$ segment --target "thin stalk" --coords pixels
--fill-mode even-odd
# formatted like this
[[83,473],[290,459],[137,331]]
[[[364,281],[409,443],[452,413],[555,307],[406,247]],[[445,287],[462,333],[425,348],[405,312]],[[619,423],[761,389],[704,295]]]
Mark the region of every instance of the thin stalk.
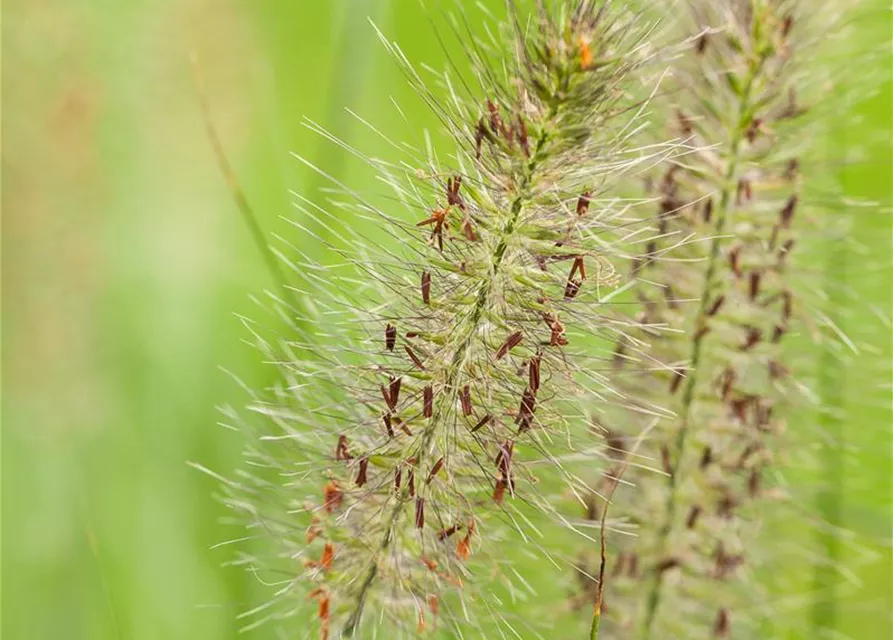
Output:
[[[705,322],[718,266],[725,227],[728,219],[735,211],[736,176],[742,160],[741,147],[747,125],[746,118],[750,108],[751,90],[765,59],[761,58],[751,64],[740,98],[733,131],[729,143],[729,162],[721,191],[714,236],[711,241],[707,266],[702,288],[697,316],[698,325]],[[673,445],[673,472],[669,474],[668,481],[669,494],[665,520],[659,532],[659,547],[666,551],[667,542],[675,520],[678,502],[679,478],[690,428],[691,414],[698,382],[699,366],[703,352],[703,343],[706,333],[698,331],[699,325],[695,330],[689,361],[689,372],[684,382],[680,413],[680,423]],[[660,572],[654,572],[647,590],[645,614],[642,619],[638,636],[643,640],[649,640],[661,599],[662,576]]]
[[248,227],[251,237],[261,254],[266,266],[285,299],[291,297],[287,279],[269,245],[266,239],[266,235],[243,190],[229,161],[211,115],[197,54],[193,53],[191,57],[193,76],[199,100],[207,135],[211,144],[219,169],[225,180],[235,203]]

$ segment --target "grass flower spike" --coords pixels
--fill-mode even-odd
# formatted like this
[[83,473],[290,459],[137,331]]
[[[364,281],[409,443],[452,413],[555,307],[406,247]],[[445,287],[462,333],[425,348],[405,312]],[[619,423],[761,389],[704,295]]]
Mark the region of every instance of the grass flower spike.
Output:
[[[346,210],[357,222],[340,231],[329,211],[299,197],[303,233],[327,227],[336,238],[329,246],[345,263],[334,268],[313,264],[296,246],[284,258],[305,281],[295,289],[300,310],[282,305],[291,333],[277,345],[257,338],[281,369],[282,384],[254,404],[262,425],[250,429],[246,469],[225,484],[228,505],[248,519],[250,531],[267,552],[244,556],[241,561],[278,585],[274,600],[254,611],[254,623],[291,617],[299,627],[314,616],[321,637],[363,637],[380,628],[387,638],[479,623],[481,609],[503,627],[528,623],[505,620],[497,600],[475,586],[491,574],[503,585],[520,575],[499,563],[486,570],[482,558],[500,558],[499,545],[513,536],[535,552],[544,545],[536,521],[565,521],[556,505],[570,495],[581,501],[594,490],[586,484],[595,450],[582,407],[616,397],[599,365],[598,339],[613,341],[621,323],[605,313],[622,278],[613,268],[645,236],[630,203],[610,194],[609,187],[630,169],[646,169],[671,151],[667,144],[637,149],[635,141],[644,123],[645,105],[630,98],[630,73],[647,59],[647,25],[608,1],[579,0],[537,5],[530,17],[510,6],[508,23],[489,41],[463,35],[475,79],[444,75],[444,91],[431,91],[395,45],[385,42],[412,84],[439,117],[454,148],[449,164],[441,164],[432,150],[395,164],[366,158],[397,197],[379,206],[337,183],[330,205]],[[380,244],[357,231],[370,220],[388,230]]]
[[[635,389],[643,406],[653,403],[673,410],[677,418],[661,422],[625,475],[634,488],[621,488],[612,516],[624,515],[632,534],[609,559],[605,636],[627,640],[781,637],[782,609],[796,601],[796,594],[787,592],[788,603],[773,599],[772,575],[762,574],[770,563],[785,563],[805,551],[767,537],[773,521],[809,517],[794,504],[784,505],[792,491],[782,472],[806,452],[792,451],[788,423],[792,401],[806,405],[811,399],[795,376],[797,362],[788,336],[823,329],[803,310],[809,266],[798,258],[805,230],[827,228],[839,223],[823,216],[817,190],[808,183],[821,178],[823,153],[815,145],[817,129],[830,123],[811,113],[819,82],[804,71],[802,48],[816,24],[805,3],[789,0],[687,0],[683,23],[691,46],[676,62],[667,94],[658,100],[676,135],[690,142],[693,152],[668,164],[648,188],[658,204],[653,221],[661,236],[647,244],[632,270],[659,286],[659,294],[642,296],[641,329],[616,345],[616,371],[629,367],[628,340],[647,341],[664,367],[656,373],[631,372],[626,387]],[[631,456],[627,445],[642,426],[608,411],[602,419],[620,459]],[[654,262],[667,240],[681,234],[700,236],[672,261]],[[662,323],[679,331],[656,336],[649,328]],[[813,432],[808,442],[814,450],[819,435]],[[584,580],[589,595],[595,587]]]

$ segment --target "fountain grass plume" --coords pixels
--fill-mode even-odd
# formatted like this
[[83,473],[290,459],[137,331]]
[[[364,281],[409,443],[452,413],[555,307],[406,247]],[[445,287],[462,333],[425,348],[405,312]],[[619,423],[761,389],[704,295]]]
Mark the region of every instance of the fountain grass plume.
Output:
[[[797,486],[790,478],[816,463],[816,451],[837,446],[820,428],[790,427],[790,419],[808,420],[823,410],[798,368],[835,339],[852,346],[824,312],[816,284],[824,238],[845,238],[848,221],[821,140],[839,116],[835,83],[809,65],[811,55],[841,9],[789,0],[688,0],[681,4],[685,17],[672,26],[678,38],[688,38],[689,50],[675,60],[667,91],[654,104],[676,134],[689,141],[695,152],[669,162],[646,187],[656,200],[655,227],[666,236],[695,233],[703,242],[688,244],[674,261],[654,262],[663,249],[662,236],[650,241],[633,263],[633,272],[658,284],[657,294],[642,295],[641,329],[633,334],[665,367],[649,372],[633,371],[623,387],[675,412],[676,419],[662,421],[626,475],[635,488],[620,487],[614,513],[624,515],[630,536],[616,546],[609,562],[603,637],[628,639],[781,637],[790,621],[787,611],[802,606],[817,594],[793,589],[773,567],[803,566],[803,557],[822,558],[801,541],[774,537],[793,518],[837,538],[841,533],[803,506],[823,490],[820,477],[811,475],[812,487]],[[629,460],[628,440],[641,430],[641,423],[606,408],[600,420],[618,460]],[[618,372],[635,362],[628,338],[617,342],[614,364]],[[582,574],[584,597],[592,598],[597,585]],[[654,335],[649,327],[661,323],[679,331]],[[610,472],[601,482],[613,484]]]
[[611,191],[623,175],[644,171],[674,152],[672,143],[639,144],[648,113],[647,102],[635,97],[633,72],[651,58],[649,22],[609,0],[566,0],[549,5],[536,1],[530,14],[509,2],[508,20],[483,39],[463,30],[463,14],[454,23],[473,71],[470,77],[449,71],[432,90],[394,42],[381,38],[416,91],[441,122],[452,152],[441,162],[427,134],[424,153],[390,140],[400,161],[372,159],[313,124],[307,125],[369,164],[394,194],[381,204],[332,179],[329,200],[321,205],[295,193],[302,242],[318,242],[329,251],[329,265],[318,264],[295,244],[278,254],[300,283],[274,305],[287,329],[274,340],[246,321],[266,357],[278,367],[279,383],[255,397],[250,418],[228,411],[227,423],[244,427],[247,438],[245,465],[222,484],[225,502],[248,526],[238,561],[274,588],[270,601],[244,614],[248,628],[273,620],[287,628],[304,630],[312,619],[320,637],[409,637],[446,628],[460,634],[492,618],[501,632],[537,621],[510,619],[496,592],[522,593],[531,589],[500,548],[510,540],[554,562],[562,560],[543,529],[554,524],[595,540],[558,506],[570,499],[582,504],[596,489],[588,484],[589,474],[606,456],[593,442],[584,406],[630,402],[614,388],[604,347],[634,324],[615,311],[622,292],[638,284],[614,269],[655,233],[634,211],[635,203]]

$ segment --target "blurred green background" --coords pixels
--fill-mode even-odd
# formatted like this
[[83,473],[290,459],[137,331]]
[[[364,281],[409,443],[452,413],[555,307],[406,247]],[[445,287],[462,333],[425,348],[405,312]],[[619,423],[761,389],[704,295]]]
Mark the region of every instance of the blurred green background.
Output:
[[[402,46],[410,59],[442,68],[446,61],[417,0],[305,0],[253,2],[234,0],[6,0],[2,17],[3,398],[2,417],[2,636],[8,639],[221,639],[237,636],[236,614],[258,601],[257,581],[240,569],[225,567],[231,550],[210,548],[231,534],[219,522],[224,510],[211,499],[214,482],[186,466],[189,459],[223,471],[236,465],[239,440],[217,426],[216,405],[241,403],[241,393],[218,366],[235,371],[251,386],[261,387],[270,373],[248,345],[235,313],[256,314],[249,296],[273,285],[217,169],[205,132],[188,61],[192,51],[199,56],[211,110],[227,152],[267,232],[288,232],[289,189],[312,194],[322,185],[287,152],[295,150],[359,190],[376,188],[367,170],[301,126],[302,116],[319,122],[373,155],[389,153],[383,142],[362,129],[343,109],[348,106],[377,124],[391,115],[390,96],[406,104],[410,93],[373,33],[367,15]],[[881,366],[891,358],[889,326],[879,324],[876,312],[890,312],[891,227],[889,215],[860,215],[854,233],[864,249],[848,258],[848,271],[837,273],[867,304],[848,310],[847,330],[870,341],[872,347],[850,363],[841,400],[848,412],[839,425],[848,444],[830,500],[840,502],[839,516],[877,556],[856,570],[865,587],[832,617],[841,638],[880,640],[891,637],[890,476],[890,374]],[[891,136],[890,57],[878,57],[886,81],[853,113],[843,115],[829,149],[865,149],[857,167],[839,167],[850,195],[890,202]],[[881,45],[890,39],[889,6],[876,0],[877,17],[860,35]],[[411,99],[410,116],[423,127],[435,124]],[[790,536],[813,534],[792,521]]]

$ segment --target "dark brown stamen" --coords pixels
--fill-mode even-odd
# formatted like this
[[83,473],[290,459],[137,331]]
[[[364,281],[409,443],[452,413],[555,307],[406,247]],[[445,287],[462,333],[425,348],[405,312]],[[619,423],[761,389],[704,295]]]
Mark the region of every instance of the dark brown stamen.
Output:
[[404,349],[416,367],[425,372],[425,368],[420,359],[416,355],[412,348],[408,345],[404,345]]
[[420,497],[416,499],[415,525],[417,529],[422,529],[424,526],[425,519],[424,516],[424,509],[425,499]]
[[442,456],[434,465],[431,470],[426,480],[426,484],[430,484],[430,483],[434,478],[439,471],[440,471],[444,464],[444,459]]
[[422,299],[424,304],[429,305],[430,303],[430,297],[431,277],[429,271],[423,271],[421,278],[421,289]]
[[433,389],[431,385],[429,385],[423,388],[423,416],[426,418],[431,418],[433,414]]
[[473,414],[473,409],[470,392],[470,388],[467,384],[459,393],[460,402],[462,407],[463,415],[469,416]]
[[471,430],[472,434],[473,433],[480,429],[490,422],[492,416],[487,413]]
[[591,199],[591,191],[587,190],[580,196],[577,202],[576,209],[576,213],[579,217],[587,213],[590,205]]
[[368,457],[364,457],[359,460],[359,464],[358,471],[355,482],[357,487],[362,487],[367,481]]
[[529,386],[535,394],[538,390],[540,385],[540,366],[541,356],[538,354],[530,359],[528,369]]
[[522,342],[524,336],[520,330],[511,334],[499,348],[496,353],[495,358],[498,360],[505,356],[509,351]]

